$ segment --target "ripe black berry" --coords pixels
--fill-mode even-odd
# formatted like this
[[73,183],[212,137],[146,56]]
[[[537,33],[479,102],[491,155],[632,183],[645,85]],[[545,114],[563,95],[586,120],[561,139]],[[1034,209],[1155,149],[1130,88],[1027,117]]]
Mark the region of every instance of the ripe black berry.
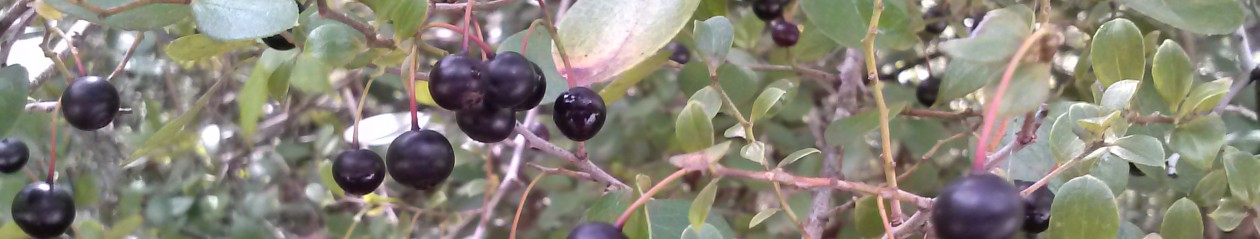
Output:
[[679,64],[685,64],[689,62],[690,58],[690,53],[686,46],[676,42],[674,42],[667,45],[666,49],[673,51],[669,59]]
[[783,47],[789,47],[793,46],[798,42],[800,33],[796,25],[796,24],[781,19],[779,20],[775,20],[771,22],[771,36],[776,45]]
[[536,136],[544,140],[545,141],[549,141],[550,139],[550,132],[543,124],[535,122],[529,126],[528,127],[529,131],[535,135]]
[[757,0],[753,2],[753,11],[758,18],[764,21],[769,21],[780,17],[783,13],[783,9],[788,2],[785,0]]
[[921,81],[917,88],[916,93],[916,97],[920,103],[926,106],[931,106],[935,103],[938,96],[939,91],[940,79],[936,77],[930,77],[922,81]]
[[486,72],[485,66],[480,61],[466,57],[465,54],[453,54],[442,58],[429,73],[429,91],[436,104],[448,110],[460,110],[476,106],[482,102],[484,94],[483,89],[486,79],[484,72]]
[[385,164],[379,155],[372,151],[364,149],[345,150],[334,159],[332,167],[333,178],[340,188],[348,194],[355,195],[364,195],[373,192],[384,180],[386,174],[385,169]]
[[547,88],[545,75],[541,68],[538,65],[531,62],[534,72],[535,87],[529,97],[513,108],[515,111],[524,111],[535,108],[540,103],[544,96]]
[[0,140],[0,172],[6,173],[13,173],[19,171],[27,162],[29,158],[29,150],[26,144],[21,140],[14,138],[9,138]]
[[278,34],[268,37],[262,38],[263,43],[269,47],[276,50],[285,51],[295,48],[295,44],[282,36],[282,34]]
[[512,109],[495,107],[485,104],[483,105],[463,110],[457,112],[456,117],[457,124],[462,131],[471,138],[477,141],[485,143],[493,143],[501,141],[510,136],[515,127],[516,120],[515,113]]
[[23,188],[14,199],[11,210],[14,221],[26,234],[36,238],[48,238],[57,237],[65,233],[75,219],[75,206],[71,194],[62,187],[55,187],[45,182],[35,182]]
[[602,127],[606,118],[606,107],[602,98],[595,92],[588,88],[582,87],[576,87],[570,89],[559,96],[555,102],[553,119],[558,129],[567,137],[575,141],[585,141],[595,136]]
[[624,239],[629,238],[618,228],[609,224],[601,222],[589,222],[576,226],[565,239]]
[[945,19],[947,16],[942,8],[938,5],[930,8],[924,13],[925,20],[931,22],[925,26],[925,31],[932,34],[939,34],[943,32],[949,24]]
[[103,78],[95,76],[86,76],[78,78],[67,86],[63,93],[61,100],[62,112],[69,123],[76,128],[87,131],[97,130],[110,124],[114,119],[119,110],[120,104],[119,92],[107,81]]
[[450,175],[453,169],[454,157],[452,146],[445,136],[431,130],[413,130],[404,133],[396,138],[389,146],[386,156],[386,166],[391,177],[400,183],[419,190],[428,190],[442,182]]
[[[1050,220],[1050,211],[1055,195],[1047,187],[1043,186],[1034,191],[1024,200],[1025,204],[1025,215],[1023,227],[1024,231],[1030,233],[1038,233],[1043,232],[1048,228]],[[1016,180],[1016,184],[1021,192],[1034,184],[1034,182]]]
[[513,107],[522,103],[532,95],[537,87],[535,72],[530,61],[523,56],[516,52],[507,51],[499,53],[495,58],[486,64],[486,84],[486,93],[485,101],[499,107]]
[[935,200],[930,219],[934,226],[939,238],[948,239],[1010,239],[1019,230],[1023,223],[1025,205],[1016,188],[1001,177],[986,173],[971,175],[957,180],[948,185]]

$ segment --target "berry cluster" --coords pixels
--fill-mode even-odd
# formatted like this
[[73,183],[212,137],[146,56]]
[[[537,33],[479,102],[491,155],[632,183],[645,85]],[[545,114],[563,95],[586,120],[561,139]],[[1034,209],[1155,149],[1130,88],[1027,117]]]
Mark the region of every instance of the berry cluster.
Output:
[[[75,210],[73,199],[69,191],[62,187],[55,187],[49,182],[39,181],[26,186],[18,192],[13,201],[11,207],[13,220],[27,235],[37,238],[50,238],[64,234],[74,220]],[[0,139],[0,172],[7,174],[15,173],[23,168],[29,159],[29,149],[24,142],[15,138]]]
[[753,12],[758,18],[769,23],[771,36],[776,45],[783,47],[790,47],[796,44],[799,39],[800,32],[796,24],[790,22],[782,17],[784,9],[790,2],[790,0],[757,0],[753,2]]
[[485,143],[499,142],[507,138],[516,127],[516,112],[532,109],[539,104],[545,92],[546,82],[541,68],[518,53],[509,51],[496,54],[490,61],[484,63],[479,60],[460,54],[449,55],[439,60],[429,75],[429,90],[436,103],[443,108],[456,111],[456,122],[460,129],[472,139]]

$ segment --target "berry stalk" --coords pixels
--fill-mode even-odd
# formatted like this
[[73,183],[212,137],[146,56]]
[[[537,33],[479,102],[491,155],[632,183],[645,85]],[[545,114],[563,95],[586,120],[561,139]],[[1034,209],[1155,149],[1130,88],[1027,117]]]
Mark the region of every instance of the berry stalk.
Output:
[[578,85],[575,80],[567,76],[568,73],[572,71],[571,65],[564,48],[558,35],[558,31],[555,27],[555,23],[543,0],[536,0],[544,14],[544,18],[547,22],[546,26],[552,38],[557,51],[560,55],[565,68],[566,75],[565,77],[568,83],[569,89]]
[[992,138],[993,134],[994,123],[998,120],[997,110],[1000,108],[1004,96],[1016,69],[1023,58],[1032,47],[1035,42],[1051,32],[1046,28],[1042,28],[1025,39],[1018,50],[1009,61],[1004,71],[1000,82],[990,102],[985,109],[983,125],[980,137],[977,143],[972,168],[973,172],[980,172],[984,170],[988,153],[987,146]]
[[[466,31],[462,28],[446,23],[438,23],[430,23],[420,29],[426,29],[435,27],[447,29],[453,31],[464,36]],[[480,48],[481,47],[483,52],[493,52],[492,48],[482,40],[477,38],[472,38],[473,42],[478,44]]]
[[[355,120],[353,124],[353,131],[352,140],[351,144],[353,148],[358,149],[360,145],[359,142],[359,130],[364,104],[369,91],[373,83],[376,78],[369,78],[369,79],[360,97],[357,107],[355,111]],[[414,70],[412,74],[414,76]]]
[[[472,7],[474,4],[475,0],[468,0],[465,5],[465,9],[463,27],[461,31],[462,32],[466,33],[467,31],[470,27],[470,23],[472,15]],[[469,36],[466,34],[462,34],[463,41],[462,46],[463,50],[467,51],[469,44]]]
[[509,236],[509,239],[515,239],[516,237],[517,228],[523,208],[532,189],[540,179],[547,175],[544,173],[534,177],[524,190],[522,195],[516,212],[514,217]]
[[54,179],[55,169],[56,163],[57,141],[57,130],[58,126],[57,123],[58,113],[60,112],[61,104],[61,100],[59,97],[57,104],[52,113],[51,127],[50,146],[51,144],[49,164],[45,181],[50,185],[53,185]]
[[626,222],[636,209],[646,203],[653,195],[676,179],[680,178],[691,170],[685,169],[679,169],[679,170],[668,176],[644,193],[619,216],[614,225],[619,228],[622,228]]
[[[408,93],[411,121],[411,130],[419,130],[415,89],[415,76],[418,63],[418,54],[415,47],[411,52],[411,59],[409,65],[409,74],[407,80],[409,82],[403,82],[407,95]],[[356,127],[356,133],[357,131],[357,125]],[[356,136],[355,135],[357,141],[357,134]]]

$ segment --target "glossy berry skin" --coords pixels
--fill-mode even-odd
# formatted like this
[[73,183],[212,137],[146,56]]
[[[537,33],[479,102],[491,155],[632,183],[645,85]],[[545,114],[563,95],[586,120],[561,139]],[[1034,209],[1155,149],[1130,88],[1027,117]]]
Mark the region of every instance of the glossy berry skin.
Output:
[[14,199],[11,210],[14,222],[27,234],[35,238],[53,238],[64,234],[73,222],[75,217],[75,207],[71,193],[62,187],[55,187],[43,181],[30,184],[23,188]]
[[602,222],[589,222],[579,225],[571,230],[566,239],[627,239],[628,237],[618,228],[612,225]]
[[418,190],[428,190],[444,181],[452,173],[454,162],[454,156],[452,146],[445,136],[432,130],[413,130],[404,133],[396,138],[390,145],[386,154],[386,167],[391,177],[400,183]]
[[498,107],[515,107],[531,97],[537,87],[536,77],[532,62],[516,52],[507,51],[498,53],[493,60],[489,61],[486,65],[487,74],[485,102],[490,103]]
[[492,143],[499,142],[509,137],[515,128],[516,119],[515,113],[512,109],[496,107],[484,104],[483,105],[469,109],[458,111],[456,115],[456,121],[459,128],[467,135],[471,138],[479,142],[486,143]]
[[113,121],[119,110],[120,104],[120,95],[116,88],[103,78],[95,76],[88,76],[78,78],[67,86],[63,93],[61,100],[62,113],[72,126],[81,130],[92,131],[105,127]]
[[944,239],[1009,239],[1020,229],[1023,224],[1025,205],[1015,186],[1009,183],[1003,178],[990,174],[985,173],[967,176],[957,180],[948,185],[935,200],[930,220],[933,224],[938,237]]
[[916,97],[918,101],[925,106],[933,106],[937,99],[939,91],[940,79],[936,77],[929,77],[918,84],[916,91]]
[[597,93],[586,87],[575,87],[561,94],[555,101],[553,119],[558,129],[568,138],[575,141],[585,141],[594,137],[602,127],[605,121],[607,115],[604,101]]
[[[1047,187],[1043,186],[1036,190],[1024,200],[1025,204],[1025,217],[1022,229],[1026,232],[1031,233],[1038,233],[1043,232],[1048,229],[1051,214],[1050,213],[1051,208],[1055,195]],[[1016,180],[1016,184],[1021,192],[1034,184],[1034,182]]]
[[378,154],[372,151],[364,149],[346,150],[335,157],[333,162],[332,171],[334,179],[340,188],[348,194],[355,195],[365,195],[370,193],[380,186],[386,176],[385,163]]
[[440,59],[429,73],[429,91],[436,104],[448,110],[460,110],[476,106],[483,101],[486,78],[486,67],[478,60],[469,58],[463,54],[452,54]]
[[796,25],[797,24],[782,20],[773,20],[770,25],[771,36],[776,45],[783,47],[789,47],[793,46],[798,42],[800,33]]
[[687,64],[690,59],[690,53],[686,46],[676,42],[674,42],[667,45],[666,49],[673,51],[669,59],[679,64]]
[[7,138],[0,141],[0,171],[7,174],[16,172],[22,169],[24,165],[28,162],[29,156],[29,150],[26,144],[21,140],[14,138]]
[[774,19],[778,18],[782,16],[785,5],[787,5],[787,0],[755,0],[753,3],[753,11],[756,16],[760,19],[764,21],[770,21]]
[[533,80],[535,83],[535,87],[529,97],[527,98],[519,104],[513,107],[514,110],[519,111],[524,111],[532,109],[538,105],[544,97],[547,88],[546,77],[543,71],[538,65],[531,62],[534,72],[535,77]]
[[269,37],[262,38],[263,43],[269,47],[273,49],[281,51],[285,51],[290,50],[295,48],[295,44],[286,39],[281,34],[277,34]]

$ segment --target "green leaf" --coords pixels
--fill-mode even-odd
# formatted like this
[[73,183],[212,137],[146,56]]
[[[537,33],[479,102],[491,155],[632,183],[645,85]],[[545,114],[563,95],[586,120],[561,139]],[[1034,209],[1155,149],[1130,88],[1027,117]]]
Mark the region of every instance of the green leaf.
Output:
[[630,190],[614,190],[605,194],[598,199],[588,208],[584,214],[584,221],[589,221],[614,222],[624,211],[634,199],[630,195]]
[[1260,161],[1254,158],[1246,152],[1242,152],[1232,147],[1226,147],[1222,155],[1223,165],[1228,179],[1229,191],[1231,195],[1250,203],[1260,201],[1260,174],[1256,174],[1260,171]]
[[331,23],[329,24],[324,24],[312,30],[304,46],[304,53],[309,55],[321,61],[325,64],[333,68],[342,67],[354,60],[355,56],[367,51],[366,40],[363,34],[344,24],[338,23]]
[[72,176],[73,189],[72,192],[75,205],[81,205],[78,207],[94,207],[98,202],[101,194],[97,180],[97,175],[94,171],[86,170]]
[[821,153],[818,149],[812,148],[805,148],[792,153],[783,159],[775,168],[782,168],[793,163],[798,160],[802,158],[812,154]]
[[1165,40],[1159,47],[1154,56],[1151,72],[1155,87],[1161,97],[1171,106],[1176,110],[1185,96],[1190,92],[1193,81],[1193,67],[1187,54],[1181,46],[1172,40]]
[[1136,80],[1122,80],[1113,84],[1104,91],[1100,104],[1105,112],[1111,112],[1123,110],[1128,108],[1136,92],[1140,82]]
[[750,229],[755,227],[763,222],[781,210],[777,208],[766,209],[761,211],[754,215],[750,221],[749,226]]
[[764,166],[768,165],[768,162],[765,161],[765,150],[766,148],[765,144],[759,141],[755,141],[743,146],[740,151],[740,155],[744,158],[752,161]]
[[693,152],[701,150],[713,145],[714,143],[713,135],[714,131],[711,118],[707,117],[700,103],[695,101],[689,101],[680,113],[675,123],[675,137],[680,147],[686,152]]
[[1202,34],[1225,34],[1233,32],[1242,25],[1244,19],[1243,6],[1236,1],[1230,0],[1205,0],[1183,1],[1153,0],[1120,0],[1120,2],[1142,14],[1164,23],[1190,32]]
[[[1108,115],[1099,117],[1083,119],[1079,120],[1078,122],[1081,127],[1091,135],[1100,136],[1104,134],[1108,128],[1110,128],[1115,125],[1116,121],[1121,118],[1120,116],[1120,112],[1112,112]],[[1088,140],[1095,140],[1096,138]]]
[[[687,216],[691,202],[684,200],[659,199],[650,201],[645,205],[647,209],[650,238],[655,239],[679,239],[689,225]],[[735,238],[734,233],[725,220],[719,215],[711,212],[707,218],[706,223],[716,228],[721,234],[723,238]]]
[[[767,24],[756,17],[752,17],[753,12],[745,11],[742,15],[743,17],[736,18],[736,27],[734,30],[734,38],[733,45],[738,48],[747,49],[755,47],[758,41],[763,36],[764,30]],[[798,43],[798,47],[804,43],[807,35],[814,35],[816,31],[807,31],[802,33],[802,41]],[[835,47],[836,43],[825,36],[821,36],[831,43],[832,47]]]
[[719,187],[716,183],[720,182],[720,178],[715,178],[708,183],[697,195],[693,201],[689,210],[688,217],[692,228],[700,228],[704,226],[715,199],[716,193]]
[[668,60],[672,52],[660,51],[651,57],[625,72],[599,91],[599,93],[606,103],[610,104],[620,99],[626,95],[628,89],[647,77],[660,68]]
[[970,37],[951,40],[941,43],[939,48],[953,59],[985,63],[1004,63],[1017,51],[1023,40],[1032,33],[1033,13],[1032,9],[1020,4],[1016,4],[1009,7],[988,12]]
[[776,88],[767,88],[758,96],[754,102],[752,110],[750,113],[750,122],[754,122],[766,116],[773,106],[775,106],[786,92],[784,90]]
[[734,125],[724,131],[723,136],[729,138],[745,138],[745,128],[740,124],[734,124]]
[[[879,127],[879,114],[878,110],[872,109],[865,112],[857,114],[838,120],[833,121],[825,128],[824,137],[827,144],[832,146],[843,145],[853,141],[862,140],[866,133]],[[889,105],[889,120],[892,120],[895,116],[899,115],[906,105],[905,103]]]
[[[536,29],[529,34],[529,43],[524,51],[521,51],[521,44],[527,31],[522,31],[512,35],[502,41],[499,45],[498,52],[511,51],[521,53],[528,59],[539,66],[543,71],[546,78],[547,86],[543,99],[554,99],[567,90],[568,86],[565,78],[561,77],[557,69],[557,63],[553,60],[552,49],[553,42],[550,34],[540,29]],[[550,104],[555,101],[549,100],[544,100],[539,104]],[[622,77],[626,77],[630,74],[638,74],[629,72],[627,74],[623,74]],[[605,98],[607,104],[613,103]],[[640,63],[639,65],[648,64],[646,63]]]
[[706,86],[693,94],[689,99],[690,101],[699,103],[708,119],[712,119],[721,111],[723,104],[720,93],[714,88],[710,86]]
[[220,55],[247,46],[254,45],[254,41],[246,40],[229,41],[225,42],[212,39],[203,34],[194,34],[181,37],[173,41],[164,47],[164,50],[171,59],[178,61],[196,61],[205,59]]
[[[253,141],[252,135],[256,132],[258,120],[262,117],[264,105],[267,99],[269,87],[270,79],[276,69],[286,61],[291,58],[297,51],[279,51],[268,49],[262,53],[241,90],[237,99],[242,137],[247,144],[252,145]],[[287,83],[284,84],[287,92]]]
[[1176,201],[1165,213],[1160,229],[1160,233],[1164,238],[1175,239],[1199,239],[1203,238],[1203,220],[1198,207],[1194,202],[1185,198]]
[[1206,206],[1208,205],[1215,204],[1222,199],[1225,195],[1227,188],[1228,179],[1225,171],[1220,169],[1216,169],[1209,173],[1198,182],[1190,194],[1191,199],[1195,200],[1195,202]]
[[946,102],[963,97],[976,91],[999,78],[1005,68],[1004,63],[983,63],[964,60],[959,59],[950,61],[946,68],[937,97],[937,102]]
[[1108,154],[1104,154],[1096,160],[1092,160],[1095,162],[1092,168],[1089,168],[1088,174],[1105,183],[1113,194],[1118,196],[1125,191],[1128,185],[1130,176],[1129,173],[1129,163],[1121,158]]
[[[191,8],[186,4],[151,4],[139,7],[112,15],[105,19],[101,19],[98,14],[85,9],[67,0],[45,0],[44,2],[62,12],[90,22],[122,30],[141,31],[161,28],[179,22],[191,14]],[[102,8],[112,8],[136,1],[134,0],[82,0],[82,2]]]
[[1224,139],[1226,131],[1225,124],[1218,115],[1206,115],[1178,125],[1173,131],[1170,136],[1168,144],[1169,148],[1174,152],[1179,153],[1183,162],[1187,162],[1201,169],[1210,169],[1217,155],[1217,153],[1224,144]]
[[296,59],[293,64],[289,77],[289,84],[299,90],[306,93],[328,93],[332,91],[329,76],[332,71],[332,67],[328,65],[318,58],[309,54],[301,54]]
[[1085,103],[1076,103],[1069,106],[1068,112],[1057,118],[1052,126],[1049,138],[1050,150],[1056,162],[1063,163],[1085,152],[1085,142],[1080,138],[1076,132],[1076,125],[1079,120],[1098,116],[1100,110],[1098,106]]
[[1228,91],[1233,80],[1226,78],[1198,85],[1185,98],[1183,105],[1176,113],[1179,117],[1213,110],[1224,97]]
[[138,158],[152,154],[164,149],[175,146],[172,142],[178,142],[198,126],[199,113],[217,91],[226,77],[217,80],[215,84],[208,89],[195,103],[191,105],[187,111],[164,125],[147,139],[121,164],[124,168],[132,166],[131,164]]
[[1111,153],[1130,162],[1139,164],[1164,168],[1166,159],[1162,145],[1159,139],[1145,135],[1131,135],[1116,140],[1113,147],[1109,147]]
[[332,170],[332,165],[331,160],[322,160],[319,164],[319,169],[321,182],[332,194],[336,196],[340,196],[345,195],[345,193],[336,182],[333,175]]
[[[565,16],[557,24],[558,34],[571,63],[572,71],[563,74],[576,80],[579,87],[609,80],[646,59],[671,41],[684,27],[699,4],[701,0],[645,0],[643,1],[578,1],[569,8]],[[553,51],[553,55],[559,54]]]
[[[292,71],[296,62],[298,53],[292,50],[293,54],[284,59],[280,60],[275,69],[268,78],[268,92],[271,97],[281,99],[287,96],[290,87],[290,83],[292,75]],[[264,52],[264,57],[266,56],[266,52]]]
[[[1037,110],[1041,105],[1047,101],[1050,91],[1050,64],[1046,63],[1022,64],[1014,73],[1006,91],[1001,100],[1002,104],[998,110],[998,114],[1005,117],[1010,117],[1032,111]],[[990,83],[986,89],[990,95],[995,95],[999,82],[995,81]]]
[[[870,0],[802,0],[799,4],[807,19],[815,25],[817,29],[847,48],[858,49],[862,47],[861,42],[868,30],[874,3]],[[916,33],[922,29],[924,24],[916,5],[910,5],[905,1],[883,1],[884,7],[878,26],[875,45],[879,49],[906,49],[919,42]]]
[[118,222],[111,226],[105,237],[107,239],[120,239],[125,237],[129,235],[143,224],[143,219],[140,214],[134,214],[125,219]]
[[424,0],[389,0],[381,2],[395,2],[391,12],[389,14],[389,19],[392,21],[395,32],[395,41],[400,42],[409,38],[413,37],[425,19],[426,14],[428,10],[428,1]]
[[1117,18],[1102,25],[1094,36],[1091,49],[1091,60],[1096,78],[1105,88],[1116,82],[1127,79],[1142,80],[1145,69],[1145,63],[1143,39],[1141,32],[1133,22],[1123,18]]
[[297,5],[295,1],[283,0],[196,0],[189,3],[198,29],[211,38],[222,40],[234,40],[253,39],[270,36],[293,27],[297,22]]
[[1092,176],[1083,176],[1071,180],[1060,187],[1051,207],[1051,218],[1054,218],[1048,231],[1050,238],[1059,239],[1098,238],[1113,238],[1119,231],[1120,219],[1115,199],[1111,191],[1106,184]]
[[11,65],[6,67],[0,68],[0,135],[7,134],[12,127],[16,124],[18,120],[23,114],[27,102],[29,83],[30,85],[29,77],[25,67],[18,65]]
[[708,19],[712,17],[719,16],[724,16],[728,15],[728,5],[727,0],[702,0],[700,5],[691,19]]
[[[877,197],[872,196],[868,196],[858,200],[853,212],[855,226],[858,233],[863,238],[879,238],[880,236],[885,234],[883,223],[877,203]],[[886,209],[890,205],[889,203],[885,203]],[[887,210],[883,213],[888,213]]]
[[[689,226],[685,229],[681,235],[681,239],[720,239],[724,238],[720,231],[717,228],[710,224],[702,223],[700,227],[693,226]],[[703,228],[698,230],[694,228]]]
[[721,160],[727,153],[731,145],[731,141],[723,141],[723,142],[707,148],[699,152],[690,153],[672,156],[669,158],[669,162],[677,166],[686,166],[682,163],[692,162],[697,158],[699,158],[708,164],[714,164]]
[[0,227],[0,239],[23,239],[27,238],[27,234],[23,231],[21,229],[15,222],[10,220],[4,223],[3,227]]
[[695,21],[694,26],[695,45],[696,49],[701,55],[709,68],[711,72],[715,72],[726,60],[727,54],[733,43],[734,31],[733,27],[727,18],[722,16],[716,16],[703,21]]
[[1215,210],[1208,215],[1220,230],[1228,232],[1237,228],[1246,217],[1248,212],[1245,203],[1235,198],[1225,197]]
[[[97,220],[93,219],[84,219],[80,224],[79,222],[78,229],[76,235],[81,238],[104,238],[105,234],[104,226]],[[8,231],[6,229],[0,228],[0,239],[6,239],[4,235],[8,235]],[[23,235],[23,233],[18,233],[15,235]]]

